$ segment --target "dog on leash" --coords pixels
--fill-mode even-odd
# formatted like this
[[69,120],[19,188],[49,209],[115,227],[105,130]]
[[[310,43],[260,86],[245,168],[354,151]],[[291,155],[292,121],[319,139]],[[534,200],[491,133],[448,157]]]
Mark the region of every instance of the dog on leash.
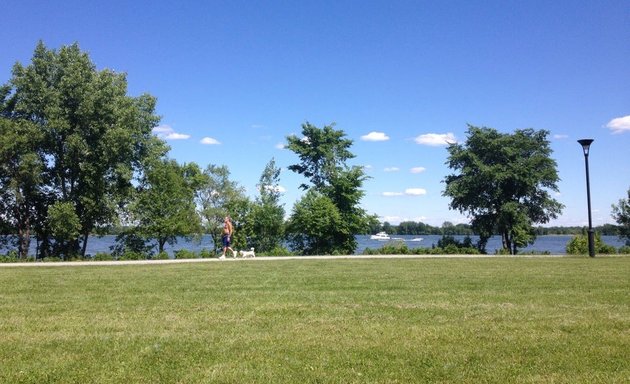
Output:
[[242,258],[254,258],[256,257],[254,248],[251,248],[249,251],[241,250],[238,252]]

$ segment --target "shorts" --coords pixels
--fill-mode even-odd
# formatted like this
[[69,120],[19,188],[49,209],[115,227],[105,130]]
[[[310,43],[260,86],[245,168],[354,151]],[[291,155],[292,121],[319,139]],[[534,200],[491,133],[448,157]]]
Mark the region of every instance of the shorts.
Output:
[[222,237],[222,241],[223,247],[230,247],[231,243],[231,239],[230,235],[223,235]]

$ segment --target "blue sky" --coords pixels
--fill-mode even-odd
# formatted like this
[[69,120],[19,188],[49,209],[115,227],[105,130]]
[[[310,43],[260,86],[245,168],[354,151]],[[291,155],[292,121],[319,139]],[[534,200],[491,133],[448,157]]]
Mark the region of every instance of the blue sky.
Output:
[[[379,1],[60,1],[9,0],[2,3],[0,38],[0,82],[7,82],[15,61],[28,64],[39,38],[51,49],[78,42],[100,69],[108,68],[128,74],[129,95],[149,93],[157,97],[161,124],[155,132],[168,140],[170,156],[181,162],[228,165],[232,176],[252,197],[265,164],[273,157],[283,169],[299,160],[296,155],[282,147],[287,135],[299,134],[305,121],[320,127],[333,123],[353,140],[354,164],[365,166],[370,179],[365,183],[364,209],[392,223],[411,219],[440,227],[443,222],[466,223],[468,218],[448,209],[449,199],[442,197],[444,177],[451,172],[445,164],[447,156],[444,138],[464,142],[467,124],[490,127],[509,133],[522,128],[547,129],[561,180],[556,198],[566,206],[561,217],[550,225],[587,225],[584,155],[576,139],[595,138],[589,159],[594,226],[612,222],[610,205],[625,197],[630,183],[630,7],[629,1]],[[285,169],[280,176],[285,207],[288,212],[299,197],[302,178]]]

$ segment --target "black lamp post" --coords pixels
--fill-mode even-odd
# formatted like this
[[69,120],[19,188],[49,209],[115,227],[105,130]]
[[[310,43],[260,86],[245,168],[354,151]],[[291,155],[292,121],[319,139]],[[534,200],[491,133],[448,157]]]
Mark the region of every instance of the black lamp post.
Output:
[[589,172],[588,158],[590,145],[595,140],[591,139],[582,139],[577,142],[582,145],[583,150],[585,159],[586,177],[587,198],[588,212],[588,239],[589,257],[595,257],[594,234],[592,226],[591,209],[590,189]]

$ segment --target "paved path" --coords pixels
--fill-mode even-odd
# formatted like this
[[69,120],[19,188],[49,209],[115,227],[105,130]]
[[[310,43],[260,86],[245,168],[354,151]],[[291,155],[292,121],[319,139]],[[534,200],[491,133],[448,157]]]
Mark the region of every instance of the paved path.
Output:
[[7,267],[51,267],[84,266],[141,265],[152,265],[171,264],[190,263],[252,261],[252,262],[282,260],[328,260],[351,259],[444,259],[471,258],[538,258],[561,257],[567,257],[567,255],[519,255],[515,256],[507,255],[340,255],[332,256],[327,255],[323,256],[287,256],[247,258],[227,258],[223,261],[216,258],[176,259],[152,260],[101,261],[35,262],[4,263],[0,263],[0,268]]

